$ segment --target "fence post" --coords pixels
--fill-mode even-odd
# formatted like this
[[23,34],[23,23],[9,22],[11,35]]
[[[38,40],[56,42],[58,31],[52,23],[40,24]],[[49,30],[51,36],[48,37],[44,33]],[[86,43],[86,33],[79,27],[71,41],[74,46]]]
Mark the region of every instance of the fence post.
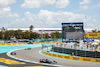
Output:
[[52,51],[54,51],[54,48],[52,44]]
[[44,47],[44,46],[42,43],[42,51]]
[[85,51],[85,58],[86,56],[86,49]]
[[96,52],[98,51],[95,51],[95,59],[96,57]]
[[76,57],[77,55],[77,48],[76,50]]

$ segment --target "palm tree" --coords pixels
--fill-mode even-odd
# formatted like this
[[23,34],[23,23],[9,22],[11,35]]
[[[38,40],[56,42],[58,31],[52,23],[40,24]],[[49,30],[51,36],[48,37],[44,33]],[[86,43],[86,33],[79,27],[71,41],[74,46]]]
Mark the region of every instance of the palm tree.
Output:
[[31,37],[32,31],[34,27],[33,26],[32,24],[29,28],[30,28],[29,31],[30,29],[30,33],[29,40]]
[[5,37],[5,29],[6,28],[2,27],[2,37],[3,41]]
[[98,33],[100,33],[100,30],[98,30]]
[[94,33],[96,32],[96,29],[91,31]]
[[32,24],[29,28],[30,28],[30,31],[31,33],[34,27]]
[[95,52],[97,50],[99,45],[95,45]]

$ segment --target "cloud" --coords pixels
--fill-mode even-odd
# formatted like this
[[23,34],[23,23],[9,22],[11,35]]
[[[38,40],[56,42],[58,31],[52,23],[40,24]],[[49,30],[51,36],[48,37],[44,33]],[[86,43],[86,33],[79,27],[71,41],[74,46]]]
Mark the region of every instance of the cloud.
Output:
[[100,7],[100,1],[97,6]]
[[8,5],[16,3],[16,0],[0,0],[0,7],[7,7]]
[[29,12],[25,12],[25,16],[23,18],[19,19],[13,20],[9,27],[29,27],[31,25],[35,26],[33,27],[44,28],[44,27],[51,28],[51,27],[56,28],[61,27],[61,23],[64,22],[80,22],[84,21],[84,14],[75,14],[71,12],[64,12],[62,11],[54,12],[46,10],[40,10],[40,12],[36,15]]
[[69,5],[70,1],[69,3],[69,0],[58,0],[56,3],[56,7],[59,8],[64,8]]
[[16,13],[11,13],[11,7],[10,9],[9,5],[16,3],[16,0],[0,0],[0,19],[3,18],[9,18],[14,17],[18,17],[20,16]]
[[93,6],[93,9],[96,8],[100,7],[100,1],[97,5]]
[[87,15],[87,18],[86,20],[85,17],[86,15],[82,14],[78,14],[71,12],[66,12],[60,11],[54,12],[46,10],[40,10],[38,14],[34,14],[28,11],[29,12],[25,12],[25,13],[24,17],[23,17],[19,19],[17,17],[17,19],[10,22],[11,23],[6,24],[7,26],[5,27],[19,28],[27,28],[31,25],[32,25],[36,28],[61,28],[61,23],[66,22],[84,22],[84,26],[86,29],[86,27],[90,28],[94,28],[94,29],[98,26],[94,25],[95,21],[97,23],[99,22],[93,17]]
[[80,2],[81,5],[86,4],[90,4],[91,0],[82,0],[84,1]]
[[21,6],[21,7],[26,8],[38,8],[49,5],[52,5],[58,8],[64,8],[68,6],[70,2],[68,1],[70,0],[24,0],[24,2]]
[[95,22],[98,20],[94,19],[92,20]]
[[89,9],[89,7],[85,5],[86,6],[80,6],[80,9],[83,10]]
[[49,5],[53,5],[54,4],[56,0],[24,0],[24,2],[21,6],[21,7],[26,8],[39,8],[43,6]]
[[30,12],[25,12],[25,15],[30,15]]
[[9,7],[4,7],[6,8],[1,8],[0,11],[0,18],[9,18],[14,17],[18,17],[20,16],[16,13],[11,13],[11,8]]

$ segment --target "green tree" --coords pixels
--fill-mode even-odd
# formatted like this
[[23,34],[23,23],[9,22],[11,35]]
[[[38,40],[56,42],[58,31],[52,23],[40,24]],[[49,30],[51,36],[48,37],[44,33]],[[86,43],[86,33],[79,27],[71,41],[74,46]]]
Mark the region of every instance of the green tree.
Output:
[[98,30],[98,33],[100,33],[100,30]]
[[37,39],[35,38],[39,38],[40,34],[39,34],[35,32],[32,34],[32,38]]
[[2,32],[0,32],[0,39],[2,39]]
[[34,27],[32,24],[29,28],[31,29],[29,29],[31,33]]
[[29,39],[33,38],[31,37],[32,35],[32,31],[34,27],[33,26],[32,24],[29,28],[31,28],[29,30],[30,32]]
[[47,39],[50,37],[48,33],[44,34],[44,37]]
[[50,34],[52,38],[56,39],[61,38],[62,38],[62,34],[58,32],[54,32]]
[[[39,38],[40,34],[39,34],[35,32],[25,31],[24,33],[22,30],[18,29],[19,30],[6,30],[5,35],[5,39],[8,40],[12,37],[16,37],[18,39],[32,39],[35,38],[33,39]],[[0,39],[3,39],[3,34],[1,30],[0,35]]]
[[96,32],[96,29],[91,31],[94,33]]
[[16,36],[14,34],[15,31],[13,30],[6,30],[5,35],[5,39],[8,40],[12,37]]
[[28,31],[24,31],[26,32],[23,32],[24,37],[22,38],[26,39],[29,39],[30,37],[30,32]]
[[23,38],[23,34],[22,30],[19,29],[15,31],[14,34],[17,39],[22,39]]
[[5,28],[3,26],[1,30],[2,30],[2,38],[4,41],[5,37]]

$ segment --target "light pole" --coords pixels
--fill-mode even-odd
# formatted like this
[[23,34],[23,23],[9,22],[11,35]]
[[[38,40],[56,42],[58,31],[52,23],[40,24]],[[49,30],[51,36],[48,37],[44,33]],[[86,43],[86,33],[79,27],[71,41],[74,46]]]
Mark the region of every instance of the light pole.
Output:
[[86,27],[87,29],[87,22],[86,24],[87,20],[87,16],[85,16],[85,21]]
[[43,39],[43,29],[42,27],[41,34],[41,39]]

